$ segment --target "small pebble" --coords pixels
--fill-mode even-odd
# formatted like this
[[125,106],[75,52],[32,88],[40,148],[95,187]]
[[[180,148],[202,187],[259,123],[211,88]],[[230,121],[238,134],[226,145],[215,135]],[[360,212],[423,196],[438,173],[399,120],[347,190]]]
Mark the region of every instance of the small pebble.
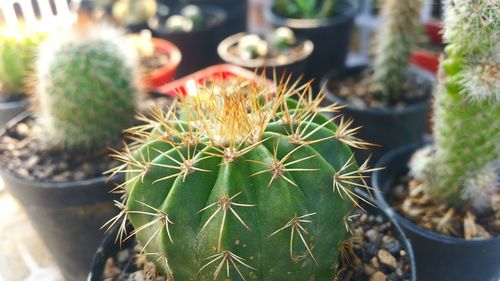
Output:
[[370,281],[386,281],[386,275],[382,272],[378,271],[376,272],[372,275],[371,276],[369,280]]
[[392,268],[396,268],[397,265],[395,257],[393,256],[387,251],[383,249],[380,249],[378,253],[378,257],[381,263],[382,263]]

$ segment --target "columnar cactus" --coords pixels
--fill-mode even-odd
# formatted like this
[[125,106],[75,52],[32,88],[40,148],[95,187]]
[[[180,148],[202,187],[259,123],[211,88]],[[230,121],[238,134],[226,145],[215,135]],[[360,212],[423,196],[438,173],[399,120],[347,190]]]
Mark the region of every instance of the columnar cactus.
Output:
[[[123,185],[125,203],[116,203],[123,211],[108,223],[113,224],[128,217],[136,229],[129,235],[135,235],[142,246],[144,254],[157,264],[160,271],[176,280],[333,280],[339,256],[339,246],[349,235],[343,220],[348,216],[356,196],[352,189],[356,186],[365,187],[364,175],[371,170],[364,164],[358,167],[348,146],[363,147],[367,144],[353,136],[357,129],[348,128],[351,122],[341,119],[339,127],[320,112],[337,110],[336,105],[320,109],[321,96],[318,100],[308,99],[309,87],[278,87],[277,94],[272,86],[252,85],[245,81],[238,81],[236,85],[224,86],[221,80],[198,86],[196,95],[183,98],[179,105],[166,113],[160,112],[142,129],[135,128],[139,146],[135,150],[117,153],[116,157],[125,163],[114,172],[125,172],[127,180]],[[179,120],[174,113],[180,109],[185,119]],[[125,238],[123,221],[119,237]],[[296,96],[299,102],[291,100],[290,96]]]
[[133,47],[126,42],[120,31],[106,26],[92,26],[77,30],[72,30],[64,34],[55,34],[42,45],[37,63],[37,83],[36,96],[38,100],[40,115],[40,124],[45,128],[47,140],[51,144],[64,148],[76,149],[101,148],[114,140],[119,139],[122,129],[129,126],[133,120],[138,90],[136,72],[137,68],[136,53]]
[[382,22],[380,28],[375,38],[375,56],[373,64],[372,89],[376,98],[386,100],[392,103],[399,101],[404,97],[402,88],[406,80],[411,50],[417,38],[421,28],[420,19],[420,13],[423,0],[386,0],[383,4],[381,16]]
[[4,30],[0,31],[0,92],[7,94],[18,94],[26,91],[26,79],[33,70],[33,65],[36,59],[36,54],[38,46],[46,35],[42,32],[29,29],[25,29],[21,30]]
[[479,0],[475,1],[461,0],[448,0],[446,4],[445,17],[445,37],[449,44],[446,50],[447,57],[442,61],[442,71],[435,101],[435,111],[434,150],[428,150],[427,157],[416,157],[413,162],[414,173],[423,179],[429,193],[437,198],[457,207],[472,206],[478,209],[484,209],[492,205],[490,201],[500,190],[500,52],[500,5],[498,1]]

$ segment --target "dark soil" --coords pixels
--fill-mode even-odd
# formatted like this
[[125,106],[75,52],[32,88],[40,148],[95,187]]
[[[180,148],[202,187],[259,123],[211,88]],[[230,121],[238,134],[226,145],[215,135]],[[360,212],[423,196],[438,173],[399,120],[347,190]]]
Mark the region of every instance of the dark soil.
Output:
[[140,63],[142,69],[146,74],[150,74],[152,72],[169,64],[169,56],[166,54],[161,52],[157,52],[155,51],[153,55],[154,56],[143,57],[141,58]]
[[[348,251],[348,257],[344,260],[349,260],[334,280],[339,281],[409,281],[410,279],[408,256],[403,247],[403,242],[398,237],[394,237],[393,226],[390,222],[386,221],[383,216],[367,214],[361,211],[357,211],[352,217],[351,228],[358,239],[353,239],[354,243],[352,250]],[[158,273],[153,263],[148,261],[143,255],[140,255],[141,247],[134,241],[130,246],[120,251],[114,256],[107,259],[102,279],[108,281],[137,281],[141,280],[162,281],[167,279]]]
[[[84,180],[101,177],[103,172],[110,169],[119,163],[108,157],[108,149],[93,151],[70,152],[48,147],[43,140],[43,129],[34,119],[30,117],[10,128],[6,132],[0,139],[0,165],[16,175],[24,179],[41,181],[46,182],[63,182]],[[120,145],[114,145],[115,149]]]
[[[62,182],[86,180],[104,176],[102,174],[121,163],[109,158],[110,151],[108,148],[92,151],[66,151],[55,148],[49,148],[43,140],[43,128],[36,122],[34,118],[30,117],[8,129],[4,135],[0,136],[0,166],[8,170],[12,173],[26,180],[33,180],[45,182]],[[173,98],[164,95],[154,94],[150,94],[144,96],[139,104],[139,111],[146,114],[155,106],[159,106],[165,109],[172,103]],[[121,149],[121,140],[115,144],[109,145],[117,150]]]
[[348,77],[339,81],[329,81],[328,86],[332,93],[334,93],[354,107],[362,109],[367,108],[382,108],[386,107],[399,108],[404,108],[406,105],[415,103],[424,100],[430,93],[432,89],[427,86],[421,86],[418,80],[417,82],[415,77],[409,77],[403,86],[405,100],[398,101],[396,104],[392,104],[387,101],[377,99],[371,89],[371,78],[372,70],[367,69],[356,77]]
[[[408,176],[402,176],[399,180],[395,187],[389,195],[389,203],[399,212],[411,221],[424,228],[444,235],[468,239],[487,238],[500,236],[500,217],[496,217],[494,210],[479,213],[473,209],[468,209],[462,210],[448,206],[442,203],[436,202],[429,196],[425,194],[423,187],[420,182]],[[500,209],[500,193],[498,196],[498,206]]]

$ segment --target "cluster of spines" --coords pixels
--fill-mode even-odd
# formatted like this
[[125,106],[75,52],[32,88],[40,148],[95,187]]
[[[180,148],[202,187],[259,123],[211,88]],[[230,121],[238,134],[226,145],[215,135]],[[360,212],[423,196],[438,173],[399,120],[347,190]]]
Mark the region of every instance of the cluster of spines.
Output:
[[375,46],[375,56],[373,64],[372,90],[376,98],[385,100],[391,103],[396,103],[404,98],[403,87],[407,79],[410,53],[414,45],[418,38],[421,28],[420,17],[420,13],[423,1],[421,0],[386,0],[383,4],[381,18],[382,22],[374,40]]
[[[124,203],[115,202],[122,211],[106,225],[120,224],[119,241],[147,232],[147,239],[142,238],[144,253],[154,255],[163,262],[160,266],[165,274],[173,274],[165,253],[152,245],[159,242],[162,231],[166,234],[170,243],[176,243],[170,232],[172,227],[176,228],[176,220],[171,218],[167,212],[143,202],[136,202],[146,209],[140,211],[127,207],[130,188],[136,181],[143,181],[146,174],[157,168],[172,170],[166,177],[156,179],[153,183],[176,179],[184,182],[193,173],[212,173],[213,171],[199,164],[208,159],[218,159],[219,167],[227,166],[250,153],[272,138],[264,133],[266,127],[274,121],[286,126],[287,140],[296,147],[284,155],[279,156],[280,142],[273,143],[271,159],[246,159],[245,162],[252,163],[258,168],[249,177],[255,177],[265,174],[269,176],[268,189],[278,178],[296,187],[295,182],[288,176],[291,171],[309,173],[319,170],[312,167],[296,167],[300,164],[315,158],[317,154],[307,155],[298,159],[291,157],[310,145],[333,139],[355,148],[365,148],[370,145],[357,138],[355,134],[359,128],[348,128],[351,123],[338,116],[331,119],[324,117],[321,112],[337,113],[340,107],[333,105],[321,108],[322,93],[313,99],[310,84],[301,85],[284,78],[277,86],[254,84],[242,80],[235,83],[228,89],[219,86],[228,82],[212,81],[207,85],[198,85],[195,97],[184,97],[167,112],[156,110],[152,118],[140,117],[146,124],[131,129],[130,133],[135,134],[133,149],[127,149],[123,152],[115,151],[114,156],[124,164],[110,172],[127,174],[126,182],[117,188],[118,193],[122,191]],[[244,281],[258,270],[249,261],[222,246],[222,238],[225,232],[224,226],[229,218],[250,232],[251,228],[240,213],[240,209],[255,208],[257,204],[250,204],[239,200],[240,192],[222,194],[217,200],[197,212],[207,217],[199,232],[203,232],[216,218],[222,221],[214,247],[216,254],[207,257],[196,274],[201,274],[212,264],[216,265],[213,274],[214,279],[219,278],[223,271],[229,277],[232,270]],[[295,214],[285,225],[278,225],[267,237],[273,237],[288,230],[290,236],[289,249],[291,261],[296,262],[308,257],[318,265],[311,242],[309,228],[316,213]],[[351,154],[331,176],[332,192],[342,198],[351,199],[357,205],[358,195],[353,191],[354,187],[367,188],[366,177],[372,170],[364,163],[358,167]],[[125,234],[127,216],[144,215],[153,218],[129,234]],[[321,127],[332,126],[335,119],[341,120],[339,127],[329,136],[314,136]],[[169,149],[148,146],[142,150],[143,144],[159,141]],[[169,159],[170,165],[151,161],[160,155]],[[177,118],[177,112],[182,112],[184,120]],[[290,97],[296,97],[297,101],[290,101]],[[312,124],[319,121],[319,127]],[[250,272],[242,272],[243,267]]]
[[500,59],[498,55],[500,48],[500,18],[498,13],[500,6],[498,1],[480,0],[476,1],[454,0],[447,0],[445,11],[445,37],[449,44],[445,50],[447,56],[442,62],[442,68],[435,99],[435,121],[434,136],[435,144],[432,150],[427,149],[427,153],[416,154],[413,164],[414,174],[423,180],[429,194],[453,206],[461,208],[473,207],[477,210],[494,209],[494,200],[500,196],[500,126],[498,121],[500,117]]

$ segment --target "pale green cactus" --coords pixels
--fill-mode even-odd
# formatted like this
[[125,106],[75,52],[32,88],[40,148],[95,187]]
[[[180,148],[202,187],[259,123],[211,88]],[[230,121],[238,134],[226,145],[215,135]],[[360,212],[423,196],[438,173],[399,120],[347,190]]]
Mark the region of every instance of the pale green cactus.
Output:
[[423,180],[429,194],[453,206],[460,207],[472,206],[479,210],[491,207],[493,197],[500,192],[500,43],[500,2],[485,0],[470,1],[466,0],[448,0],[445,9],[445,37],[449,44],[445,51],[447,56],[442,62],[442,71],[435,99],[435,113],[434,146],[426,156],[413,159],[413,173]]
[[409,64],[409,59],[412,48],[417,40],[421,30],[420,15],[423,0],[385,0],[383,4],[381,16],[381,26],[375,37],[375,56],[373,64],[372,90],[376,98],[385,100],[391,103],[396,103],[404,98],[403,87],[407,79]]
[[118,20],[120,23],[130,25],[143,23],[148,21],[151,17],[155,16],[157,9],[157,4],[156,0],[117,0],[113,6],[112,13],[114,18]]
[[32,73],[36,59],[37,50],[39,45],[47,35],[45,33],[31,29],[24,29],[20,30],[4,30],[0,31],[0,92],[4,94],[20,94],[26,91],[26,83],[30,74]]
[[[282,85],[253,85],[243,78],[234,85],[222,80],[195,87],[196,95],[185,97],[166,113],[160,111],[143,128],[136,128],[139,140],[135,150],[117,153],[116,157],[125,163],[115,171],[125,173],[127,180],[122,186],[126,201],[117,204],[123,211],[108,224],[120,223],[120,219],[124,219],[119,237],[123,238],[127,217],[135,228],[133,232],[148,258],[155,263],[160,272],[174,280],[222,281],[227,280],[306,280],[331,281],[335,275],[340,254],[340,247],[349,236],[344,220],[349,214],[356,197],[353,187],[365,187],[364,179],[371,170],[364,164],[358,167],[349,146],[361,148],[367,145],[353,135],[356,130],[347,128],[352,123],[341,118],[338,126],[321,112],[337,112],[338,106],[318,107],[323,97],[311,99],[311,88]],[[181,121],[175,113],[179,109],[186,116]]]
[[119,139],[121,131],[132,123],[135,112],[137,95],[139,91],[137,84],[137,67],[136,50],[123,37],[121,31],[107,26],[98,25],[82,30],[72,30],[62,34],[58,33],[53,35],[41,46],[40,54],[37,64],[37,83],[36,96],[39,106],[39,120],[46,132],[46,138],[47,142],[62,148],[78,149],[101,148]]

